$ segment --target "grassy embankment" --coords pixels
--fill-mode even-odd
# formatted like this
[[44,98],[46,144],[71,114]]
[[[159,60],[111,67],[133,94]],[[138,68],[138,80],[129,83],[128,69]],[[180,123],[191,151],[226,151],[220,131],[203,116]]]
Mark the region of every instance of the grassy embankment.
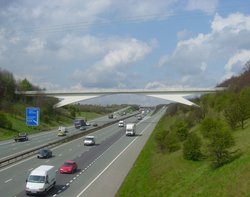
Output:
[[[217,169],[212,169],[208,160],[196,161],[189,161],[184,159],[182,155],[182,150],[170,154],[166,153],[160,153],[157,150],[155,140],[155,132],[153,132],[133,167],[129,173],[117,194],[116,197],[125,196],[150,196],[155,197],[159,196],[174,197],[243,197],[250,196],[250,119],[246,123],[245,129],[238,129],[233,132],[236,143],[236,148],[239,148],[243,154],[236,160]],[[164,116],[160,121],[155,130],[165,129],[175,121],[176,117]],[[193,131],[198,132],[197,126],[192,129]]]
[[[12,107],[19,113],[4,113],[9,121],[12,123],[12,129],[10,130],[2,128],[0,128],[0,141],[2,140],[11,139],[16,135],[21,132],[25,132],[29,134],[32,134],[40,132],[49,130],[55,128],[56,128],[61,125],[68,126],[74,125],[73,124],[73,118],[69,116],[67,111],[63,112],[65,113],[60,113],[56,120],[56,118],[51,119],[49,122],[45,122],[42,120],[40,120],[40,124],[36,128],[36,126],[32,127],[26,125],[26,120],[25,113],[26,107],[22,105],[16,105]],[[90,120],[104,115],[92,112],[80,112],[82,113],[76,115],[79,117],[84,117],[88,119],[86,120]]]

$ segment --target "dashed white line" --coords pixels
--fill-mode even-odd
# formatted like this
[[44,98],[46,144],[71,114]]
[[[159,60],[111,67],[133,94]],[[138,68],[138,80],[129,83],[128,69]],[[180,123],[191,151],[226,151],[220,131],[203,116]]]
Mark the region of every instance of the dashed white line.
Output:
[[[137,137],[129,143],[114,159],[100,172],[102,173],[99,173],[85,188],[75,197],[80,197],[95,181],[111,166],[126,150],[139,138]],[[145,128],[144,129],[140,134],[144,133],[148,128],[150,125]]]
[[29,171],[34,170],[32,169],[34,168],[30,168],[30,169],[27,170]]
[[7,183],[13,180],[11,179],[9,179],[4,182]]

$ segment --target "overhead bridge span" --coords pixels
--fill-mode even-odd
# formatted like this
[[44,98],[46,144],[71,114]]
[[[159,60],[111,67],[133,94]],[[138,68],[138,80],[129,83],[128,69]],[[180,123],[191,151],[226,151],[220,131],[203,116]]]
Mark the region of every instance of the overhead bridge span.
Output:
[[108,90],[82,90],[60,91],[16,91],[17,94],[20,94],[30,96],[46,96],[58,98],[61,101],[54,105],[55,108],[57,108],[70,104],[93,98],[109,95],[122,94],[135,94],[148,96],[167,100],[173,102],[181,103],[189,106],[193,105],[197,106],[196,104],[192,102],[185,98],[186,97],[194,95],[199,95],[209,93],[214,93],[219,91],[223,91],[225,88],[212,88],[208,89],[194,89],[172,90],[174,89],[169,90],[165,89],[157,90],[149,90],[145,89],[141,90],[114,90],[116,89]]

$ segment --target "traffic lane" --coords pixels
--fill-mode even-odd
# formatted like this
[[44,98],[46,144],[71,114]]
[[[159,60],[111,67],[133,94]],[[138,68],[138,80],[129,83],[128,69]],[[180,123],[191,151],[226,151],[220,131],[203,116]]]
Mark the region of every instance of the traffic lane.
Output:
[[85,131],[82,131],[78,129],[76,129],[72,126],[73,127],[67,127],[69,128],[67,134],[66,132],[66,136],[62,136],[60,137],[56,134],[58,134],[58,130],[53,130],[49,132],[46,132],[46,134],[34,135],[32,135],[28,136],[29,140],[28,141],[20,142],[14,142],[6,144],[5,145],[0,147],[0,155],[1,159],[7,158],[21,153],[32,149],[35,147],[39,146],[44,145],[50,142],[73,135],[77,133],[84,132],[87,130],[91,129],[91,127],[87,127]]
[[[101,143],[91,147],[88,151],[83,153],[79,156],[73,159],[73,160],[77,162],[78,166],[78,170],[77,173],[71,174],[63,174],[57,173],[56,181],[56,185],[58,185],[46,195],[48,196],[54,196],[55,194],[59,194],[59,193],[67,188],[74,179],[76,179],[77,175],[79,176],[81,172],[83,172],[88,169],[88,167],[92,165],[92,163],[96,161],[96,157],[97,158],[107,149],[125,133],[121,129],[120,131],[113,135],[108,138]],[[19,194],[17,194],[18,197],[25,196],[26,196],[25,191],[23,191]]]
[[81,192],[73,195],[77,197],[90,196],[94,197],[103,196],[115,196],[123,181],[126,177],[128,173],[133,165],[148,139],[158,122],[163,113],[156,117],[152,121],[151,119],[147,122],[142,122],[143,125],[146,126],[136,137],[129,137],[132,141],[108,164],[87,186],[82,188]]
[[[57,128],[56,130],[52,130],[48,132],[44,132],[37,134],[32,135],[28,135],[29,140],[28,141],[20,142],[15,142],[13,138],[13,141],[4,145],[0,147],[0,156],[2,160],[5,157],[11,156],[28,150],[37,146],[47,143],[56,139],[57,135]],[[73,127],[72,128],[73,130]]]
[[[99,176],[106,167],[109,166],[116,157],[135,139],[141,135],[138,135],[134,137],[129,137],[125,136],[125,132],[124,132],[121,138],[102,154],[102,156],[97,159],[97,162],[95,162],[88,168],[89,169],[80,175],[82,176],[78,176],[68,188],[64,190],[60,193],[60,196],[64,197],[71,196],[77,196],[84,189],[82,188],[87,188],[95,178]],[[139,129],[136,131],[141,132],[148,126],[146,125],[151,125],[152,120],[150,124],[148,121],[145,125],[142,121],[137,127]],[[105,196],[107,195],[102,195],[103,190],[98,192],[100,192],[98,196]],[[111,184],[113,184],[115,180],[111,180]],[[105,179],[103,184],[104,184],[108,181],[106,180]]]
[[[14,139],[12,143],[11,142],[3,143],[0,147],[0,158],[2,159],[30,150],[28,149],[33,149],[34,147],[43,145],[53,141],[59,139],[57,135],[58,131],[59,130],[55,129],[48,132],[40,134],[29,135],[29,140],[24,142],[14,142]],[[93,122],[95,121],[99,123],[98,127],[106,123],[113,121],[115,120],[109,119],[108,120],[107,116],[103,116],[96,119],[92,120]],[[83,132],[85,132],[78,129],[76,129],[72,126],[66,128],[69,128],[69,132],[68,132],[66,137],[69,136],[73,135],[77,133]],[[91,126],[86,128],[86,130],[93,128],[95,127]]]
[[[26,179],[29,174],[31,170],[40,165],[45,164],[53,165],[59,167],[66,160],[73,159],[81,155],[84,151],[88,151],[91,147],[84,147],[83,144],[82,138],[62,145],[53,149],[53,155],[56,155],[53,158],[44,160],[37,159],[34,157],[29,158],[23,161],[0,170],[0,192],[3,192],[7,194],[7,196],[13,196],[19,192],[24,190],[25,184],[24,180]],[[102,140],[104,140],[109,136],[107,135],[112,135],[118,131],[119,131],[117,125],[111,125],[111,126],[97,131],[93,134],[97,136],[97,143],[102,143]],[[12,189],[12,185],[16,185],[16,187]],[[101,135],[104,131],[105,135]],[[24,185],[20,185],[21,182]]]
[[[25,187],[25,181],[27,178],[30,172],[35,168],[41,165],[54,165],[58,169],[61,164],[66,160],[71,159],[73,159],[79,155],[84,151],[85,151],[89,150],[83,146],[78,146],[78,144],[80,145],[82,140],[80,139],[77,141],[75,141],[76,146],[72,147],[72,145],[67,144],[61,147],[60,147],[55,151],[53,151],[53,157],[48,159],[37,159],[36,156],[23,161],[16,165],[0,173],[0,193],[4,192],[7,196],[14,196],[22,191],[24,191]],[[15,185],[14,189],[13,185]]]

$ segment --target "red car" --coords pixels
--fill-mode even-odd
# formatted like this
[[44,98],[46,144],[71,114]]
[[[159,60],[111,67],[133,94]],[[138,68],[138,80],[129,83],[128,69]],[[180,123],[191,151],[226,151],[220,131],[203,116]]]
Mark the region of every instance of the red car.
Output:
[[67,161],[62,165],[61,164],[60,170],[59,168],[60,173],[72,173],[76,172],[77,168],[77,165],[75,161],[69,160]]

